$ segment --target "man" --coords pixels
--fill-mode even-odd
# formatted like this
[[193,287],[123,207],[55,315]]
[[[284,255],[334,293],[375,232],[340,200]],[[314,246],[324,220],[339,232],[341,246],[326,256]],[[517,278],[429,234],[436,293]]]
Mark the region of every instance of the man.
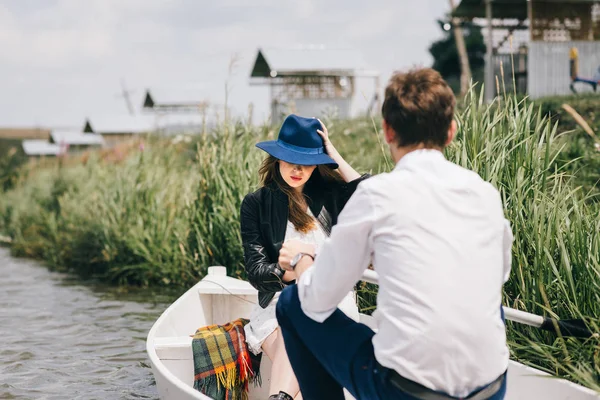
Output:
[[[305,399],[343,399],[343,386],[357,399],[503,399],[506,389],[506,373],[509,357],[501,307],[501,290],[510,273],[512,233],[503,213],[501,198],[497,190],[474,173],[446,160],[442,152],[455,136],[457,128],[454,118],[455,97],[446,82],[433,69],[418,69],[393,75],[386,89],[382,110],[384,135],[396,165],[392,172],[378,175],[361,182],[339,217],[337,224],[317,256],[311,246],[297,241],[286,242],[281,249],[279,263],[284,269],[294,271],[298,283],[283,290],[277,306],[277,315],[288,355]],[[371,261],[380,278],[376,316],[377,332],[346,317],[336,306],[359,279]]]

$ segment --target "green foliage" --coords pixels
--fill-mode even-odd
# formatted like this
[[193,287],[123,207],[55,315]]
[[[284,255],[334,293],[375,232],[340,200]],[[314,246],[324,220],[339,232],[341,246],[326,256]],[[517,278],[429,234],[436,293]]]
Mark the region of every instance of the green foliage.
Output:
[[[448,31],[443,30],[444,21],[437,21],[445,36],[431,45],[429,51],[434,60],[432,68],[438,71],[448,82],[457,94],[460,90],[460,74],[461,76],[460,63],[454,33],[452,29]],[[463,28],[463,33],[468,56],[474,82],[483,82],[483,69],[485,61],[486,46],[479,26],[468,22]]]
[[20,166],[28,160],[24,154],[19,140],[0,139],[0,193],[4,192],[14,187],[19,179],[20,175]]
[[[158,140],[117,163],[107,163],[95,154],[83,164],[30,170],[28,178],[0,198],[0,232],[11,237],[13,254],[43,259],[53,268],[69,271],[115,283],[145,286],[188,287],[198,281],[210,265],[226,265],[230,275],[244,277],[239,229],[239,207],[244,196],[258,186],[257,169],[264,155],[253,146],[257,141],[274,137],[277,131],[237,124],[220,126],[212,135],[198,138],[190,144]],[[507,305],[534,313],[569,318],[585,318],[597,333],[600,311],[600,203],[589,201],[588,190],[580,189],[591,172],[583,161],[566,162],[585,145],[564,140],[575,138],[571,134],[559,135],[564,127],[560,114],[558,122],[538,111],[538,104],[510,99],[492,106],[483,105],[474,93],[463,101],[458,118],[460,129],[457,139],[445,152],[449,159],[478,173],[500,190],[515,237],[511,278],[505,286],[504,300]],[[587,341],[558,338],[554,335],[510,322],[508,332],[512,358],[599,390],[598,337]],[[359,172],[377,173],[390,170],[392,166],[378,131],[379,122],[358,119],[349,121],[326,120],[336,147]],[[361,305],[368,309],[374,305],[373,288],[365,285],[361,290]],[[595,163],[599,153],[584,153]]]
[[[561,137],[557,140],[564,149],[557,158],[556,167],[561,168],[567,173],[576,177],[576,184],[581,186],[584,193],[590,194],[590,201],[600,201],[600,95],[592,93],[593,94],[583,94],[561,97],[549,97],[536,100],[535,104],[540,107],[542,115],[547,115],[553,123],[557,124],[557,136]],[[562,108],[562,104],[567,104],[574,108],[584,119],[595,133],[596,138],[591,137],[578,125],[571,115]]]

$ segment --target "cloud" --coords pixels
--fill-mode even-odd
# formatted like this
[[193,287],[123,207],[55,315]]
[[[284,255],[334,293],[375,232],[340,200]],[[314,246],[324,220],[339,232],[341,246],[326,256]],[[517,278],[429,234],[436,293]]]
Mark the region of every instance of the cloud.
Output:
[[[121,77],[140,97],[146,87],[197,87],[203,98],[209,98],[215,105],[224,102],[224,82],[229,78],[231,90],[230,105],[244,113],[249,102],[255,103],[257,115],[266,115],[269,109],[268,89],[248,86],[249,75],[258,47],[285,47],[307,44],[324,44],[330,47],[355,47],[374,68],[381,70],[383,83],[393,70],[417,63],[429,64],[428,45],[439,33],[434,20],[445,11],[438,0],[421,0],[417,8],[411,0],[381,0],[375,3],[351,0],[276,2],[269,0],[221,0],[217,2],[206,0],[5,0],[0,7],[0,75],[3,79],[0,101],[3,112],[0,125],[69,120],[80,120],[82,116],[94,112],[125,112],[124,101],[118,97]],[[240,58],[232,76],[228,76],[228,65],[234,53]]]

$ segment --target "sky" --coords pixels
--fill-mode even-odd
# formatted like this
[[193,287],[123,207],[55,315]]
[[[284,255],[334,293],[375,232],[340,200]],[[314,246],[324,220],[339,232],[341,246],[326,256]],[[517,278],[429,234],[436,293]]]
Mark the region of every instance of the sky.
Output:
[[[254,121],[267,118],[269,110],[269,92],[265,87],[249,86],[249,76],[258,48],[285,48],[294,46],[323,45],[327,48],[355,48],[372,68],[380,72],[383,86],[393,71],[433,64],[427,48],[443,35],[436,21],[450,11],[447,0],[295,0],[212,0],[1,0],[0,5],[0,126],[47,127],[79,125],[87,115],[127,115],[127,106],[121,94],[121,80],[130,92],[135,108],[140,107],[145,89],[155,87],[172,94],[196,92],[198,100],[206,100],[216,108],[225,104],[225,82],[229,88],[228,103],[236,116],[245,114],[251,102],[254,106]],[[237,60],[230,69],[231,59]]]

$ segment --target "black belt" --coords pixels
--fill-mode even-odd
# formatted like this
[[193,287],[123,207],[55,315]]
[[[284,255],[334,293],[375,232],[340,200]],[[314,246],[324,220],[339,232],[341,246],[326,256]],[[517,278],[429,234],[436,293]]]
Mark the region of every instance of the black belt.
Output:
[[[389,369],[389,382],[395,387],[403,392],[412,396],[420,400],[457,400],[457,398],[441,393],[436,392],[415,382],[405,378],[398,374],[395,370]],[[503,374],[487,386],[479,391],[463,398],[465,400],[484,400],[488,399],[497,393],[501,388],[505,379],[505,374]]]

